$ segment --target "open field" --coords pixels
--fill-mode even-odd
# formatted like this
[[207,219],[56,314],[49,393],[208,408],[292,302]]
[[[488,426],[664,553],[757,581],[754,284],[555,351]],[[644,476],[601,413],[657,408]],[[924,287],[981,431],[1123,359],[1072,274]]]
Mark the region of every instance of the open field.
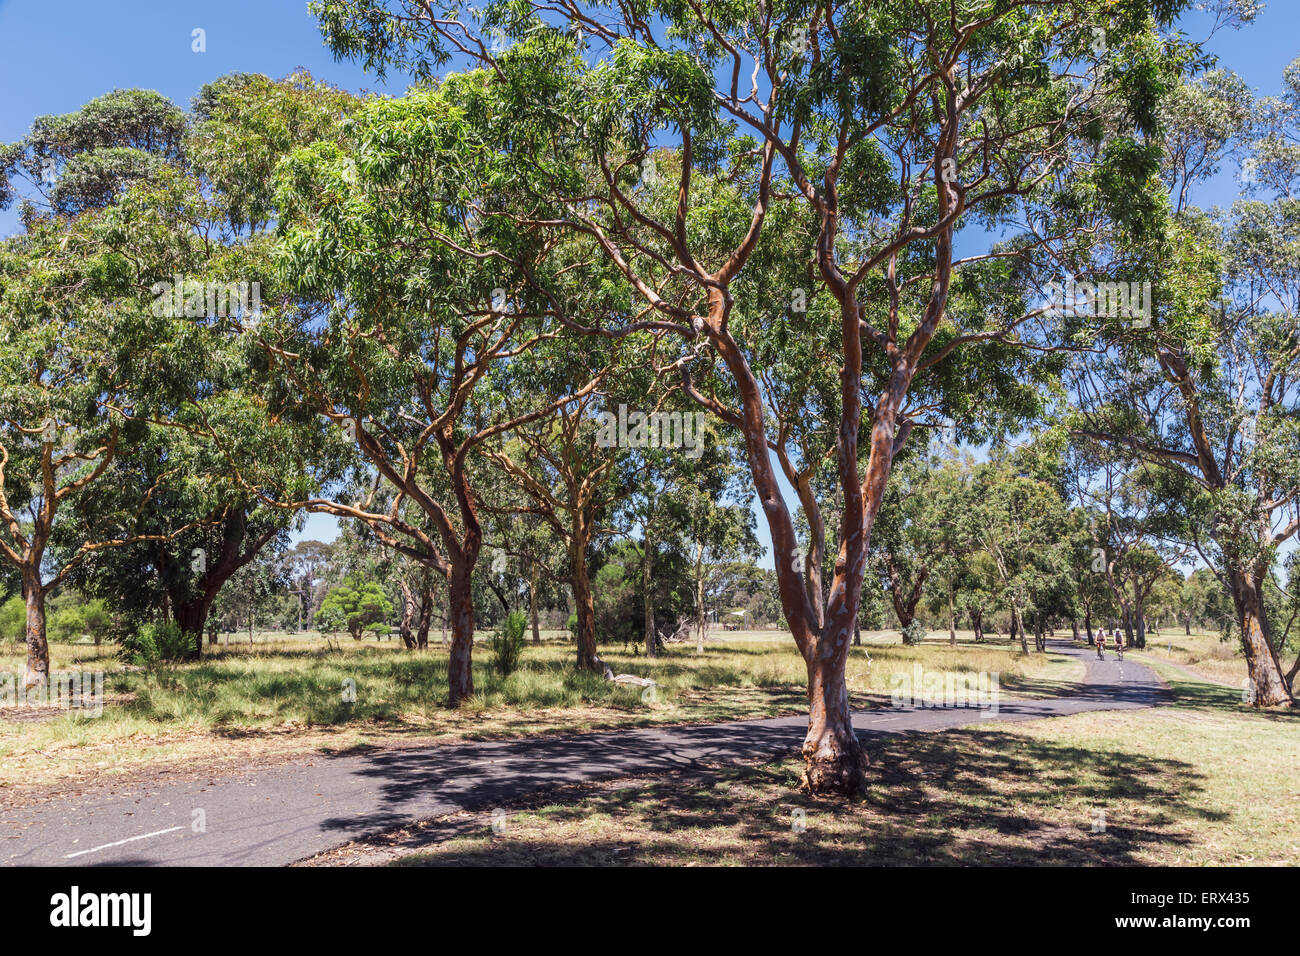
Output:
[[801,766],[797,758],[695,774],[617,780],[565,794],[449,821],[460,835],[399,861],[407,865],[932,865],[936,864],[1181,865],[1293,865],[1300,856],[1300,782],[1293,771],[1300,756],[1300,714],[1247,711],[1233,690],[1189,679],[1164,667],[1177,699],[1174,705],[1147,710],[1088,713],[992,729],[973,727],[941,733],[882,737],[871,745],[871,794],[859,803],[815,799],[795,791]]
[[[436,643],[426,652],[408,652],[395,642],[345,641],[332,647],[312,636],[217,646],[203,662],[146,670],[123,667],[108,646],[53,645],[53,670],[104,671],[105,706],[99,718],[48,708],[13,707],[0,710],[0,787],[20,788],[72,781],[81,784],[98,775],[163,770],[173,765],[280,759],[302,751],[438,742],[673,723],[697,723],[804,713],[806,706],[806,672],[791,640],[773,631],[762,641],[754,633],[734,642],[711,642],[702,656],[692,644],[672,646],[656,660],[605,647],[602,652],[615,671],[654,679],[655,691],[612,683],[573,668],[573,646],[555,639],[526,647],[521,669],[504,679],[490,670],[487,647],[476,647],[476,698],[455,711],[446,707],[446,652]],[[1002,692],[1009,696],[1047,696],[1066,692],[1082,676],[1081,664],[1057,654],[1023,656],[1007,644],[974,644],[966,634],[952,647],[946,639],[905,648],[894,634],[871,635],[849,658],[848,680],[855,707],[864,709],[886,703],[896,674],[910,674],[918,662],[928,672],[999,672]],[[0,673],[21,674],[21,650],[9,644],[0,655]]]

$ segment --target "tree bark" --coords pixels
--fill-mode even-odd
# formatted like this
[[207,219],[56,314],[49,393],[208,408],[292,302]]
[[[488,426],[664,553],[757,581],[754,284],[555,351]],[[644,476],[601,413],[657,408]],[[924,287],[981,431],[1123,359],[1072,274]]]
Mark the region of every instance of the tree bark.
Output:
[[26,620],[25,637],[27,652],[26,668],[24,676],[24,689],[29,690],[35,688],[44,689],[49,686],[49,654],[46,630],[45,591],[38,573],[24,569],[22,584],[26,608]]
[[805,761],[804,784],[811,792],[856,795],[864,788],[867,759],[854,730],[845,677],[845,660],[837,654],[824,657],[816,657],[807,662],[810,702],[809,728],[801,752]]
[[1023,653],[1028,655],[1029,651],[1023,617],[1018,607],[1013,606],[1012,617],[1012,629],[1013,635],[1018,632],[1021,648]]
[[402,594],[402,613],[399,628],[400,635],[407,649],[413,649],[417,646],[412,627],[412,621],[415,615],[415,601],[413,593],[406,578],[401,578],[400,583]]
[[416,632],[416,648],[422,650],[428,648],[428,637],[434,606],[433,586],[424,586],[421,590]]
[[646,653],[648,657],[657,657],[658,643],[656,632],[652,590],[653,543],[647,526],[644,537],[642,568],[642,586],[644,606],[644,616],[643,625]]
[[1228,581],[1236,610],[1253,693],[1251,703],[1257,707],[1282,705],[1293,706],[1294,700],[1285,680],[1275,651],[1269,639],[1269,624],[1264,610],[1262,582],[1252,575],[1230,570],[1228,574]]
[[536,561],[530,561],[529,595],[529,614],[533,637],[533,645],[541,644],[537,595],[538,581],[538,570]]
[[570,541],[569,550],[571,577],[577,620],[577,665],[580,669],[602,673],[609,678],[613,678],[613,672],[600,658],[597,651],[594,605],[585,551],[585,544],[579,542],[579,535],[572,535]]
[[697,543],[696,568],[696,594],[697,654],[704,654],[704,647],[706,623],[705,618],[706,613],[704,601],[704,582],[703,561],[704,547],[702,543]]
[[452,560],[449,584],[449,607],[452,634],[448,668],[449,692],[449,705],[453,708],[473,696],[472,649],[474,629],[474,616],[471,583],[471,569],[464,560]]

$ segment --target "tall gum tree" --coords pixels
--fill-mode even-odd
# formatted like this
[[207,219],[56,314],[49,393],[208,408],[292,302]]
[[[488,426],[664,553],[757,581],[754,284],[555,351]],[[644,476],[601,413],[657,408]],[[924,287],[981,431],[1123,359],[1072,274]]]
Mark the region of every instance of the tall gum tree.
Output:
[[541,269],[549,250],[544,242],[482,216],[481,202],[501,158],[476,144],[466,118],[478,93],[471,76],[412,93],[402,100],[376,100],[357,112],[352,136],[345,144],[319,143],[295,153],[281,166],[276,206],[284,211],[282,274],[296,298],[257,331],[272,398],[288,431],[321,443],[320,421],[331,425],[335,457],[372,489],[360,500],[339,500],[336,485],[306,494],[274,488],[254,465],[245,466],[243,483],[279,507],[320,512],[360,520],[386,546],[429,568],[447,581],[450,628],[449,700],[453,707],[474,694],[471,662],[474,622],[472,579],[484,539],[473,475],[483,449],[497,438],[591,392],[596,380],[511,416],[493,393],[495,371],[553,334],[527,297],[524,268]]
[[[809,728],[803,749],[806,787],[815,792],[862,793],[867,759],[852,728],[845,673],[873,524],[897,451],[915,423],[904,411],[909,391],[985,346],[1015,346],[1041,311],[1029,307],[1028,273],[1061,260],[1063,249],[1107,214],[1144,216],[1152,107],[1187,54],[1183,41],[1158,37],[1183,3],[1015,2],[695,3],[665,8],[578,2],[494,3],[470,17],[451,5],[401,0],[318,0],[313,5],[330,48],[380,71],[392,65],[425,76],[453,62],[481,65],[491,78],[510,131],[504,142],[530,156],[529,182],[536,195],[515,221],[573,231],[590,239],[623,274],[646,308],[623,328],[653,330],[707,347],[734,389],[733,419],[743,435],[753,484],[777,557],[799,553],[795,522],[777,481],[758,370],[732,325],[735,284],[758,248],[774,203],[799,203],[817,224],[811,276],[837,303],[839,397],[834,458],[841,497],[839,547],[824,600],[793,562],[775,560],[784,615],[808,668]],[[658,215],[645,161],[669,145],[678,159],[669,214]],[[963,313],[949,307],[954,286],[977,273],[973,296],[987,307]],[[747,209],[701,196],[721,177],[746,198]],[[987,250],[958,257],[958,233]],[[1104,148],[1101,114],[1112,118]]]
[[[175,171],[186,119],[180,110],[156,92],[126,89],[98,98],[72,114],[38,117],[25,140],[0,148],[0,207],[19,199],[23,232],[0,243],[0,442],[0,556],[18,570],[27,607],[27,688],[44,684],[49,672],[44,603],[51,590],[110,550],[141,543],[160,543],[196,527],[202,519],[185,517],[163,530],[147,521],[155,497],[189,468],[179,455],[151,470],[151,479],[108,497],[100,493],[117,486],[118,470],[150,465],[160,441],[155,426],[194,385],[194,328],[150,311],[151,278],[117,243],[136,198],[153,195],[158,213],[184,221],[202,217],[203,199]],[[140,229],[152,239],[160,238],[147,221]],[[161,354],[177,358],[169,366],[159,361]]]

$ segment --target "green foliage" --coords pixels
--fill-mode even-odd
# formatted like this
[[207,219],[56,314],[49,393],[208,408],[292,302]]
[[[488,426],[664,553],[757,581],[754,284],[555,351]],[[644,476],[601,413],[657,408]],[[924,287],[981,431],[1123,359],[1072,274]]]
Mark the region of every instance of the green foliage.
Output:
[[142,625],[132,634],[122,638],[120,655],[127,663],[151,668],[182,660],[188,657],[194,649],[194,639],[184,633],[174,621],[149,622]]
[[489,645],[492,653],[491,668],[502,677],[507,677],[517,669],[525,644],[525,629],[527,621],[526,617],[522,612],[514,611],[508,614],[497,631],[490,640]]
[[335,588],[328,592],[315,616],[315,622],[320,630],[337,633],[345,631],[359,641],[367,630],[381,635],[388,630],[388,623],[394,612],[392,603],[378,584],[351,578],[348,582]]
[[927,633],[927,627],[919,620],[913,620],[911,623],[902,629],[903,644],[911,646],[919,645],[924,639]]
[[0,640],[7,639],[15,641],[22,641],[25,634],[26,612],[26,605],[21,595],[14,595],[0,606]]

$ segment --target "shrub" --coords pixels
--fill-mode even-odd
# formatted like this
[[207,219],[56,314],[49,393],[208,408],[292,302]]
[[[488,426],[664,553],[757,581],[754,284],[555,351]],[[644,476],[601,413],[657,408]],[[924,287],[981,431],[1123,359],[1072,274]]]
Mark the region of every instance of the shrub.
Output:
[[491,667],[503,677],[508,676],[518,668],[519,662],[525,643],[526,616],[521,612],[516,611],[508,614],[497,632],[490,640],[492,655]]
[[902,629],[903,644],[912,646],[921,644],[927,633],[927,628],[918,620],[914,619],[911,623]]
[[159,623],[150,622],[142,625],[133,633],[122,639],[121,657],[128,662],[139,666],[150,667],[185,659],[193,651],[194,640],[192,636],[185,634],[173,620]]
[[338,633],[346,631],[356,640],[360,640],[366,630],[382,634],[388,630],[387,622],[394,613],[393,606],[379,585],[353,578],[330,591],[326,596],[315,616],[315,622],[320,631]]
[[25,638],[26,608],[25,602],[21,595],[15,595],[0,606],[0,638],[21,641]]

